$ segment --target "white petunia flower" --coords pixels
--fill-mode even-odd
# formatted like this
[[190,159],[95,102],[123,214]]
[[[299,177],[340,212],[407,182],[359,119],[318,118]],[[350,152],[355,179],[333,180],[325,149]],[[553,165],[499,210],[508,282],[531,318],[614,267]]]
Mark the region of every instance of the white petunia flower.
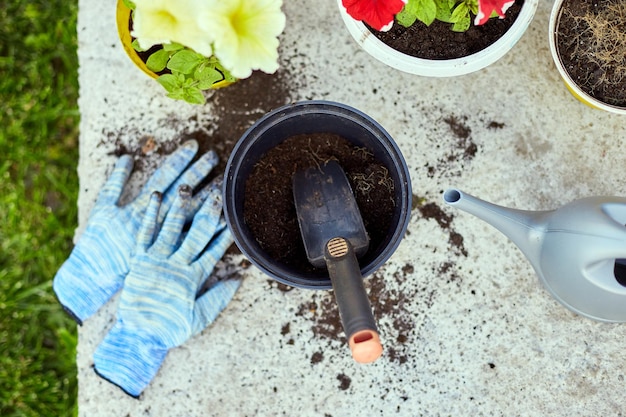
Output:
[[285,17],[281,10],[282,0],[217,0],[212,2],[210,7],[205,8],[199,20],[199,24],[214,35],[214,53],[224,67],[229,70],[234,77],[241,78],[249,77],[253,70],[260,70],[267,73],[274,73],[278,68],[278,49],[279,42],[277,38],[285,28]]
[[206,6],[207,0],[134,0],[135,6],[132,35],[137,38],[141,48],[148,49],[152,46],[165,43],[176,42],[186,46],[205,56],[211,56],[213,51],[211,45],[214,39],[198,25],[198,17]]

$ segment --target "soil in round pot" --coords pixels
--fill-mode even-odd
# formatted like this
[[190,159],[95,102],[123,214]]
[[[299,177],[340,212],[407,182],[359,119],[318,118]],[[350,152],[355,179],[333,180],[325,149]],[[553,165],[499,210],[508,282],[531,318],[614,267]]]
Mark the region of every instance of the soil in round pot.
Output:
[[573,81],[585,92],[596,99],[607,104],[620,107],[626,107],[626,2],[622,0],[564,0],[556,30],[557,34],[556,47],[565,70]]
[[472,25],[466,32],[455,32],[451,30],[451,24],[436,20],[429,26],[419,21],[407,28],[397,23],[387,32],[379,32],[368,26],[369,30],[379,39],[392,48],[404,54],[423,59],[438,60],[454,59],[468,56],[483,50],[503,36],[511,27],[519,14],[524,3],[524,0],[518,0],[507,10],[505,19],[493,18],[483,25]]
[[344,170],[351,186],[370,239],[369,252],[373,252],[380,246],[388,232],[395,208],[394,197],[394,183],[385,166],[376,160],[368,149],[356,146],[340,136],[332,133],[317,133],[292,136],[266,153],[255,165],[246,183],[244,206],[244,219],[258,243],[272,258],[288,266],[303,272],[313,272],[317,270],[308,262],[297,219],[296,211],[293,199],[292,176],[297,170],[323,164],[326,160],[336,159]]

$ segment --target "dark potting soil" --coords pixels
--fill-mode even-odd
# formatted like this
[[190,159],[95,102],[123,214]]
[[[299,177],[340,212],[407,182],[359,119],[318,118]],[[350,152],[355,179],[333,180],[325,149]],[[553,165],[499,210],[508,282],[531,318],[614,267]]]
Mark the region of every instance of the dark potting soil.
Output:
[[294,135],[263,155],[252,171],[246,182],[244,205],[244,219],[258,243],[271,257],[289,266],[301,271],[312,271],[316,270],[308,262],[301,236],[293,200],[292,177],[296,171],[321,164],[328,160],[337,160],[344,170],[352,188],[370,239],[369,251],[375,251],[388,232],[394,209],[394,183],[386,167],[374,159],[373,155],[368,149],[356,146],[338,135],[326,133]]
[[473,54],[489,46],[499,39],[513,24],[520,12],[523,4],[523,0],[518,0],[507,10],[505,19],[493,18],[483,25],[472,25],[466,32],[455,32],[451,30],[451,24],[435,20],[429,27],[419,21],[407,28],[396,22],[388,32],[380,32],[369,28],[376,37],[389,46],[407,55],[425,59],[439,60],[459,58]]
[[[198,141],[199,147],[197,157],[210,150],[216,152],[219,158],[219,164],[209,173],[208,182],[217,175],[223,174],[230,155],[235,145],[245,131],[264,115],[272,110],[293,102],[291,87],[295,82],[285,69],[280,69],[274,74],[266,74],[256,71],[249,78],[241,80],[227,87],[207,92],[207,106],[212,106],[210,111],[216,118],[209,123],[205,123],[201,116],[192,116],[185,125],[193,127],[180,129],[180,121],[173,115],[162,121],[164,125],[181,130],[179,136],[166,139],[158,138],[137,132],[124,131],[128,135],[135,135],[138,139],[129,143],[121,136],[120,132],[105,132],[106,138],[101,144],[108,142],[114,143],[114,150],[110,153],[117,156],[128,154],[136,155],[134,170],[140,172],[146,169],[146,156],[155,153],[163,157],[175,151],[185,140],[194,139]],[[196,127],[202,122],[201,129]]]
[[252,76],[238,81],[228,87],[214,90],[208,100],[216,117],[215,122],[210,126],[205,126],[211,131],[210,135],[203,131],[193,132],[190,136],[196,138],[201,146],[199,154],[213,149],[220,158],[220,162],[214,171],[223,173],[233,148],[248,128],[267,113],[292,102],[292,94],[291,87],[293,83],[291,75],[284,69],[280,69],[274,74],[265,74],[259,71],[253,72]]
[[626,2],[622,0],[567,0],[563,3],[564,8],[561,13],[557,29],[557,47],[563,66],[574,82],[584,91],[594,98],[611,105],[626,107]]

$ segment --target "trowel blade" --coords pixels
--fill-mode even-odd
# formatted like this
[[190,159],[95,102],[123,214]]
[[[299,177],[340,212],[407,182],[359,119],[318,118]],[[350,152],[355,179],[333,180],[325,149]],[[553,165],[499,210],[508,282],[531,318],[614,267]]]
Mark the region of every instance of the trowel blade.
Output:
[[316,267],[322,268],[326,266],[324,256],[325,246],[330,239],[337,237],[342,237],[350,242],[358,258],[367,252],[369,241],[357,203],[347,178],[341,166],[335,161],[331,160],[324,164],[296,172],[293,177],[293,191],[298,220],[308,259],[310,263]]

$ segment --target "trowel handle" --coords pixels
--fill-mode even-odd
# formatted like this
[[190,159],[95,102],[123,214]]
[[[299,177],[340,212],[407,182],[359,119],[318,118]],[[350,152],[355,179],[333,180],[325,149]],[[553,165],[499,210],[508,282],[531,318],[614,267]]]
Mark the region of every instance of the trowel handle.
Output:
[[351,349],[354,360],[360,363],[369,363],[375,361],[382,353],[382,347],[374,318],[356,256],[351,244],[344,238],[333,238],[327,244],[325,250],[325,257],[343,327]]

